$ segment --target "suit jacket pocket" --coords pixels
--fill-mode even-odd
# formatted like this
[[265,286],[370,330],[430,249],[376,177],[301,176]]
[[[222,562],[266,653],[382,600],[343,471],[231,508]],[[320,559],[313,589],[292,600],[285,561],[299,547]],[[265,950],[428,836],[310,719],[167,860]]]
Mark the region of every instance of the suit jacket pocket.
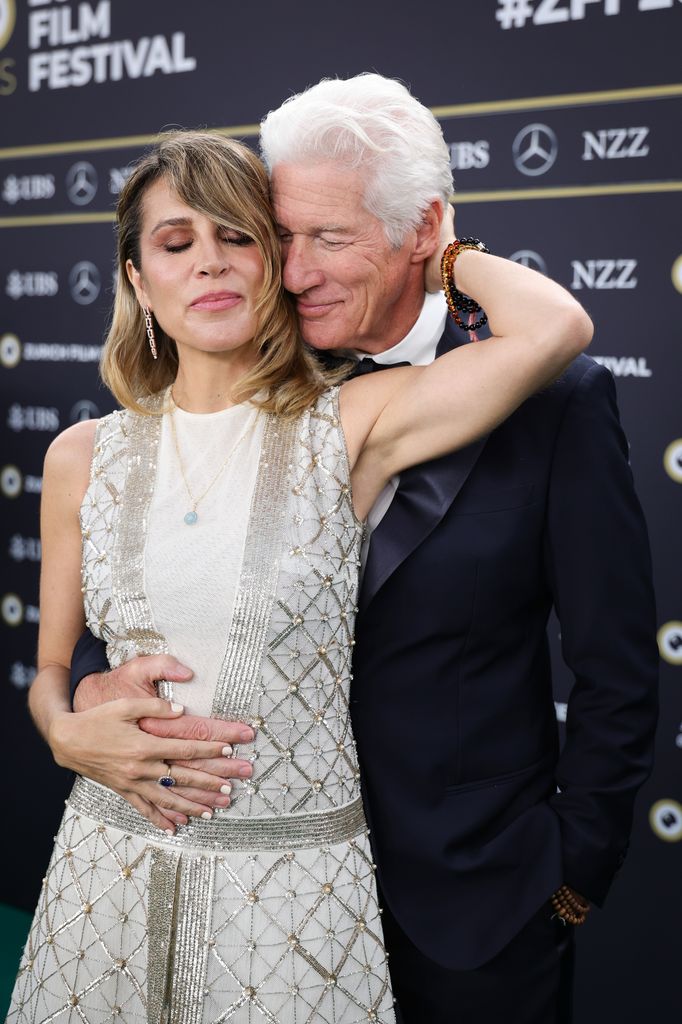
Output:
[[554,761],[555,757],[553,753],[545,755],[531,764],[522,768],[486,778],[445,786],[445,794],[460,794],[480,789],[495,788],[512,783],[528,775],[533,775]]
[[451,514],[456,515],[469,515],[496,512],[517,508],[532,504],[534,491],[534,483],[528,483],[508,488],[487,492],[478,492],[463,490],[452,505]]

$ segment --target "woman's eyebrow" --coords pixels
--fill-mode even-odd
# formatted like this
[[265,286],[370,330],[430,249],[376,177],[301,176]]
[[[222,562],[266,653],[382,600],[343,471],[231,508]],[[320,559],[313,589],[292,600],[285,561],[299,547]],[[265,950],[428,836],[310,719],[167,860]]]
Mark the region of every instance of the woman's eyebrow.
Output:
[[152,229],[151,233],[152,237],[157,231],[166,226],[191,226],[191,218],[185,217],[175,217],[166,219],[160,222]]

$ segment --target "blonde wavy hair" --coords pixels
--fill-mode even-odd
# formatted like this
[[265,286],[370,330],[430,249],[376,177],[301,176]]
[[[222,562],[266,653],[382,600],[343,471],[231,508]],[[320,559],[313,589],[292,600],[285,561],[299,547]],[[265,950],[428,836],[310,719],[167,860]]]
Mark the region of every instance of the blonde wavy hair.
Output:
[[257,392],[263,392],[253,403],[268,412],[292,418],[307,409],[323,391],[343,375],[323,370],[313,353],[305,347],[301,339],[292,302],[282,288],[280,244],[270,202],[269,183],[263,164],[246,145],[210,132],[182,130],[167,133],[136,166],[121,191],[117,207],[117,276],[113,312],[100,363],[101,377],[123,407],[142,414],[150,413],[144,400],[172,384],[178,372],[178,357],[176,344],[154,320],[158,359],[153,360],[147,340],[144,316],[125,268],[128,260],[141,272],[140,236],[145,192],[158,180],[164,180],[190,208],[202,214],[221,227],[242,232],[254,240],[264,263],[263,285],[256,302],[257,326],[254,342],[259,356],[253,370],[243,377],[232,396],[235,403],[249,399]]

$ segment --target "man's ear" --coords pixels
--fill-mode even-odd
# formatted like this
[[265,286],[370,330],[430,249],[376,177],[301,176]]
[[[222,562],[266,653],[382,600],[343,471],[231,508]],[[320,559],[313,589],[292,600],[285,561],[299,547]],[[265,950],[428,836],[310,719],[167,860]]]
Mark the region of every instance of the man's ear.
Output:
[[412,252],[412,263],[424,262],[432,256],[439,244],[440,228],[444,213],[443,202],[437,198],[432,200],[423,213],[422,221],[416,229],[416,242]]
[[149,306],[149,302],[145,292],[143,281],[140,273],[129,258],[126,262],[126,272],[129,280],[134,288],[138,301],[143,308]]

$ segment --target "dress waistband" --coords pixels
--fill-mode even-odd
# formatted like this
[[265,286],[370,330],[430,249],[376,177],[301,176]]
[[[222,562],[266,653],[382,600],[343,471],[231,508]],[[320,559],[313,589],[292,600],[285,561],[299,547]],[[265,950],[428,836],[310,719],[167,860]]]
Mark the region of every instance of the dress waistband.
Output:
[[215,817],[209,821],[191,818],[187,825],[178,827],[174,836],[165,835],[118,794],[87,779],[78,776],[67,802],[75,812],[112,827],[176,849],[190,848],[215,853],[223,851],[273,851],[308,848],[333,844],[351,840],[367,830],[361,798],[357,799],[341,807],[301,814],[251,817]]

